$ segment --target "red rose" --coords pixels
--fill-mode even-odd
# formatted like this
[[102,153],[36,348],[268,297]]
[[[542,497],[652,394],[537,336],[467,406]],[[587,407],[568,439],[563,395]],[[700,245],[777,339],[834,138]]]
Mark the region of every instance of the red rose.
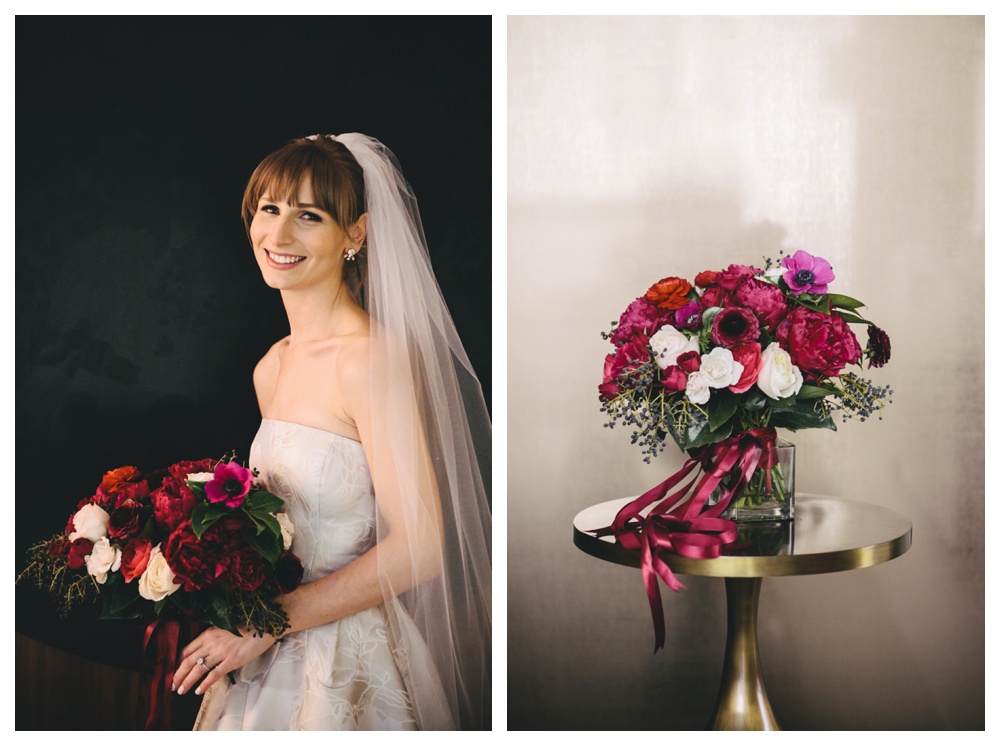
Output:
[[182,461],[172,465],[168,469],[170,475],[176,479],[183,480],[192,473],[214,472],[216,463],[213,459],[203,459],[195,461]]
[[788,307],[784,294],[777,286],[754,278],[749,278],[743,282],[735,292],[735,299],[742,305],[753,311],[761,323],[769,332],[773,334],[777,326],[787,313]]
[[189,522],[183,524],[169,536],[163,544],[162,550],[164,557],[176,578],[175,582],[183,584],[185,591],[199,590],[210,586],[217,576],[218,557],[196,538]]
[[227,554],[226,561],[230,581],[234,588],[249,591],[255,591],[263,582],[265,574],[265,563],[262,557],[252,548],[249,547]]
[[730,349],[740,344],[756,340],[760,334],[760,325],[755,315],[748,309],[737,307],[730,307],[721,311],[712,319],[711,338],[713,342]]
[[697,351],[692,350],[678,355],[676,363],[684,372],[689,373],[699,370],[701,357]]
[[787,350],[793,363],[800,369],[806,378],[815,381],[822,377],[837,376],[846,365],[856,363],[860,360],[862,351],[857,339],[848,325],[836,312],[826,314],[798,306],[789,313],[776,329],[775,337],[781,347]]
[[108,524],[108,535],[110,539],[115,540],[125,539],[135,535],[140,530],[142,517],[142,509],[138,502],[130,501],[124,503],[111,512]]
[[734,360],[743,365],[743,371],[738,382],[728,387],[733,393],[740,394],[748,391],[758,378],[761,359],[761,345],[757,342],[751,342],[738,345],[731,349]]
[[67,563],[70,568],[74,569],[78,569],[84,565],[86,556],[92,553],[93,546],[93,542],[85,538],[78,538],[70,544],[67,556]]
[[175,530],[180,524],[189,519],[192,510],[197,503],[197,498],[193,492],[183,480],[178,478],[166,477],[158,489],[151,494],[155,520],[162,526],[171,531]]
[[705,270],[697,274],[695,278],[695,285],[701,288],[708,288],[716,284],[716,271]]
[[685,390],[687,382],[687,374],[678,365],[670,366],[663,370],[661,377],[661,384],[668,393],[673,393]]
[[295,589],[300,585],[303,575],[303,567],[298,557],[294,554],[290,552],[285,552],[279,558],[275,566],[275,581],[280,593],[287,593]]
[[136,537],[128,542],[122,550],[120,569],[126,583],[130,582],[135,578],[141,576],[147,567],[152,547],[152,541],[146,537]]
[[648,301],[661,309],[665,309],[675,311],[688,303],[687,295],[691,289],[690,283],[682,278],[674,277],[668,277],[661,280],[650,287],[644,297]]

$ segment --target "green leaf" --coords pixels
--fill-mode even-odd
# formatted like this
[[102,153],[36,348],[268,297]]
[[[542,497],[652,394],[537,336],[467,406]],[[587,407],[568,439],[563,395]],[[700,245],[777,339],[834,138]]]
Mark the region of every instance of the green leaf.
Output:
[[794,297],[800,305],[804,306],[812,310],[826,314],[830,314],[830,305],[828,300],[828,296],[824,295],[804,293]]
[[716,315],[723,310],[721,307],[714,306],[707,309],[703,310],[701,319],[702,321],[702,326],[703,330],[710,330],[712,325],[712,321]]
[[211,503],[203,502],[196,505],[192,511],[191,516],[192,529],[195,533],[196,537],[200,539],[206,530],[223,516],[229,513],[231,509],[227,507],[224,503]]
[[796,396],[798,400],[823,398],[829,395],[838,393],[838,389],[832,386],[816,386],[804,384]]
[[[258,534],[249,532],[246,535],[247,543],[255,550],[272,566],[276,563],[281,554],[283,547],[280,535],[280,526],[276,535],[270,531],[262,531],[258,530]],[[274,525],[277,526],[276,520]]]
[[868,321],[859,315],[845,311],[837,311],[838,315],[845,321],[849,323],[857,323],[870,324],[873,322]]
[[186,483],[198,499],[199,501],[203,501],[206,499],[205,492],[205,483],[203,482],[189,480],[185,480]]
[[274,513],[284,506],[284,501],[272,493],[265,491],[255,491],[244,501],[243,506],[248,512],[253,512]]
[[780,411],[773,411],[770,422],[770,426],[783,428],[793,431],[804,429],[818,428],[836,430],[835,423],[830,415],[817,412],[814,404],[810,401],[801,401],[794,407]]
[[764,393],[754,386],[744,394],[740,401],[740,405],[744,411],[752,412],[762,410],[769,400]]
[[108,579],[101,589],[104,600],[100,618],[105,619],[120,619],[135,618],[141,615],[141,604],[143,600],[138,594],[136,580],[134,584],[126,584],[120,573],[109,573]]
[[709,428],[714,431],[729,420],[736,413],[737,407],[737,400],[736,396],[726,389],[719,389],[712,392],[711,396],[706,406],[708,416]]
[[224,593],[220,595],[213,593],[198,598],[193,610],[196,618],[206,624],[220,628],[238,636],[240,633],[233,619],[230,607],[230,593]]
[[827,297],[831,307],[854,310],[860,308],[864,308],[865,304],[860,301],[845,295],[833,294],[828,294]]
[[[687,450],[719,442],[730,436],[732,432],[732,428],[733,424],[731,420],[718,429],[713,431],[708,427],[703,425],[693,437],[689,437]],[[689,428],[689,436],[690,432],[691,428]]]

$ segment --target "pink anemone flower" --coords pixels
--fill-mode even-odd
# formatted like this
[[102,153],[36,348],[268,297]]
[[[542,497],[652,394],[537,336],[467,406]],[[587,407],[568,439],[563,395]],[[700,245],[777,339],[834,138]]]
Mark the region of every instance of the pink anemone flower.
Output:
[[241,505],[249,493],[252,486],[252,474],[250,470],[233,462],[219,464],[215,470],[213,479],[205,485],[206,499],[211,503],[223,502],[227,507],[234,508]]

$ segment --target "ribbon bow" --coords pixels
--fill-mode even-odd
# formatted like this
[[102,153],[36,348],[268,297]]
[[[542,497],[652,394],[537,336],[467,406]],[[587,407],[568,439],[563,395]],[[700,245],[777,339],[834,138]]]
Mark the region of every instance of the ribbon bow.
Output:
[[[679,471],[620,509],[611,525],[594,531],[597,536],[613,535],[622,547],[641,550],[641,568],[651,610],[656,638],[654,652],[664,647],[665,628],[658,576],[676,593],[684,587],[659,555],[666,550],[690,558],[705,559],[719,557],[723,548],[736,542],[736,523],[719,517],[742,492],[758,467],[765,468],[766,487],[770,489],[770,469],[777,464],[776,435],[774,428],[760,428],[736,434],[718,443],[695,449]],[[722,483],[723,478],[734,470],[739,472],[739,479],[731,487]],[[705,507],[709,498],[718,487],[721,495],[715,504]],[[685,502],[685,498],[693,487],[695,492]],[[645,517],[640,514],[653,505]]]

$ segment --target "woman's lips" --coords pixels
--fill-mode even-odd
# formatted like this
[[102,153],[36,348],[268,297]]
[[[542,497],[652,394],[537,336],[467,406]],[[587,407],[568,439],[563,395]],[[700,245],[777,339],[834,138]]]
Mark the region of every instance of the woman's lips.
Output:
[[302,262],[306,258],[302,256],[286,254],[275,252],[264,249],[264,252],[267,258],[269,266],[279,270],[286,270],[291,268]]

